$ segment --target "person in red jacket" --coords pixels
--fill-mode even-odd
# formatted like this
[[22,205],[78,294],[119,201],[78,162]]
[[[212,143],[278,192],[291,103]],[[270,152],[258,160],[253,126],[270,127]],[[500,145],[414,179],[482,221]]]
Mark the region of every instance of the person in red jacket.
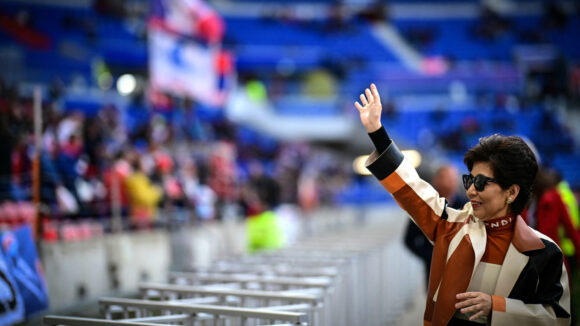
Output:
[[556,172],[547,168],[541,168],[538,173],[533,186],[534,192],[529,208],[521,214],[529,225],[552,239],[560,246],[562,241],[561,237],[563,229],[565,235],[573,242],[577,261],[580,257],[580,235],[574,226],[566,206],[557,189],[558,181],[558,176]]
[[[549,237],[559,245],[564,250],[564,262],[567,268],[570,279],[571,307],[573,308],[572,317],[572,325],[576,325],[580,308],[577,307],[577,303],[580,299],[577,288],[578,284],[573,281],[577,281],[577,265],[580,260],[580,233],[575,227],[567,207],[558,189],[558,185],[561,180],[561,178],[556,171],[546,168],[540,168],[534,183],[534,193],[530,205],[522,214],[527,223],[532,227]],[[566,251],[563,245],[563,239],[571,243],[572,250]]]

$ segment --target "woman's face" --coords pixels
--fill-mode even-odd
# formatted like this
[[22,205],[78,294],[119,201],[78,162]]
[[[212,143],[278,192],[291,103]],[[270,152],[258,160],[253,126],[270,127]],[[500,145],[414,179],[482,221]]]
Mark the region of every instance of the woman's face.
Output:
[[[506,202],[508,195],[508,190],[502,189],[496,182],[488,182],[482,191],[477,191],[473,184],[467,189],[466,193],[472,205],[475,217],[476,217],[482,220],[487,220],[507,215],[509,212],[509,206]],[[471,172],[472,176],[482,175],[493,179],[494,177],[490,162],[478,162],[473,165]]]

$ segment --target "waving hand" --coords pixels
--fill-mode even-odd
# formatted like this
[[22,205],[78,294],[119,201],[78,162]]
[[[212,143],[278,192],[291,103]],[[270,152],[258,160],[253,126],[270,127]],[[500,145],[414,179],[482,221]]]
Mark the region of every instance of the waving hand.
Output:
[[379,93],[375,84],[373,83],[370,87],[365,90],[365,93],[360,95],[361,104],[356,100],[355,105],[359,112],[361,121],[368,133],[371,133],[377,130],[381,127],[381,120],[382,106]]

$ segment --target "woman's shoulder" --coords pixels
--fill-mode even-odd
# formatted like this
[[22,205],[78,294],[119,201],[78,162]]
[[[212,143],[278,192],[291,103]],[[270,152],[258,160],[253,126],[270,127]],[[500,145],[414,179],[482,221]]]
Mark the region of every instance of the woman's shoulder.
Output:
[[546,253],[550,253],[562,255],[562,251],[561,249],[555,241],[546,235],[537,230],[534,229],[528,226],[540,239],[544,244],[545,248],[540,250],[542,250]]
[[514,234],[512,240],[513,244],[519,252],[523,253],[532,252],[537,252],[545,249],[554,247],[559,249],[554,241],[544,234],[527,225],[527,224],[521,216],[522,215],[518,215],[515,222]]
[[550,238],[538,231],[534,230],[544,244],[543,248],[523,253],[529,257],[529,264],[541,274],[545,276],[539,278],[546,278],[546,275],[556,275],[562,271],[564,261],[564,257],[562,252],[558,245]]

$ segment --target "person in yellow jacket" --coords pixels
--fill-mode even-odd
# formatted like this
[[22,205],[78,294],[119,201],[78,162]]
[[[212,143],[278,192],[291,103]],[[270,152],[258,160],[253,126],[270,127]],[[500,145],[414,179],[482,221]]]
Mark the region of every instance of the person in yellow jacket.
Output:
[[246,222],[246,227],[248,251],[250,253],[254,253],[265,250],[279,249],[285,244],[285,238],[280,223],[279,217],[271,210],[267,210],[249,217]]
[[[572,241],[572,240],[565,236],[565,231],[561,226],[558,231],[561,239],[561,248],[567,259],[570,271],[570,282],[573,316],[573,322],[578,324],[580,317],[580,305],[577,303],[580,302],[580,275],[579,266],[580,262],[576,258],[576,250]],[[569,185],[565,180],[561,180],[557,185],[556,189],[565,205],[569,214],[572,223],[575,230],[580,230],[580,216],[578,204],[576,198]]]
[[161,188],[153,184],[150,179],[137,164],[133,164],[136,168],[132,174],[126,179],[125,184],[128,194],[131,218],[131,222],[138,228],[143,228],[151,226],[152,222],[157,218],[157,208],[163,196],[163,193]]
[[249,253],[254,253],[265,250],[272,250],[282,248],[286,242],[285,236],[279,216],[274,212],[273,208],[277,202],[277,190],[266,186],[264,182],[260,182],[256,179],[246,192],[247,198],[251,203],[252,209],[248,210],[246,224],[247,249]]
[[[576,198],[569,185],[565,180],[561,180],[558,184],[556,188],[557,191],[561,197],[568,211],[570,218],[575,229],[578,230],[580,225],[580,215],[578,205]],[[561,248],[565,255],[569,257],[574,257],[575,249],[573,244],[570,239],[563,234],[563,230],[558,232],[563,235],[561,237],[562,241],[561,244]]]

